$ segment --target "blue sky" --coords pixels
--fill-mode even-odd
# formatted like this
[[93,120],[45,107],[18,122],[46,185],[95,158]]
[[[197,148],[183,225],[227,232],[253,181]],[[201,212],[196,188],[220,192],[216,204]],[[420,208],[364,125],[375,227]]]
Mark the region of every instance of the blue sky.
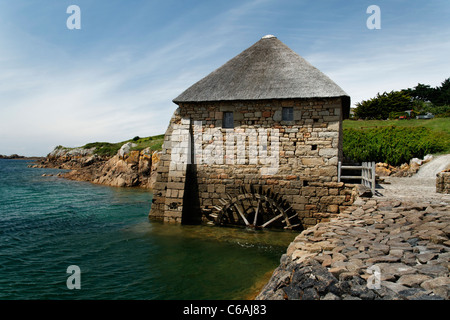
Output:
[[[353,104],[382,92],[411,87],[421,83],[437,86],[450,75],[450,18],[450,2],[446,0],[414,1],[344,0],[255,0],[251,1],[185,0],[143,1],[107,0],[0,0],[0,154],[46,155],[57,145],[74,147],[97,141],[119,142],[137,136],[142,137],[164,133],[176,106],[172,101],[181,92],[256,42],[265,34],[272,34],[330,77],[351,96]],[[381,10],[381,30],[369,30],[365,24],[369,16],[365,11],[369,5],[378,5]],[[81,30],[70,30],[66,27],[67,9],[71,5],[78,5],[81,10]]]

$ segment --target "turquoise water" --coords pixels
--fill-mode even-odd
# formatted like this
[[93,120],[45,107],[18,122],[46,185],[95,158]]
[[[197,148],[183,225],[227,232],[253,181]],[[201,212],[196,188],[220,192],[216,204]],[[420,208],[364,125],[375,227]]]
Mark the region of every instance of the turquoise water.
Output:
[[[257,231],[209,226],[170,225],[148,220],[152,196],[149,190],[106,187],[84,182],[69,181],[55,176],[43,177],[43,173],[57,173],[61,170],[26,168],[31,162],[23,160],[0,160],[0,299],[161,299],[244,299],[251,293],[252,287],[266,274],[277,266],[280,258],[296,234],[289,232]],[[81,270],[80,289],[68,290],[66,283],[69,276],[66,268],[76,264]]]

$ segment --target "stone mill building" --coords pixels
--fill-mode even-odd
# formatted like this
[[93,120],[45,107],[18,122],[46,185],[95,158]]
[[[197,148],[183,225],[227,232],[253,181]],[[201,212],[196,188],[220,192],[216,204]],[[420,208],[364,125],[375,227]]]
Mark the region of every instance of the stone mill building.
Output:
[[337,181],[338,162],[342,156],[342,120],[348,118],[350,107],[350,97],[328,77],[272,35],[268,35],[190,87],[172,101],[179,106],[173,115],[166,133],[158,169],[152,205],[149,217],[169,222],[196,223],[208,221],[221,225],[241,225],[251,227],[267,227],[304,228],[333,217],[352,203],[352,189]]

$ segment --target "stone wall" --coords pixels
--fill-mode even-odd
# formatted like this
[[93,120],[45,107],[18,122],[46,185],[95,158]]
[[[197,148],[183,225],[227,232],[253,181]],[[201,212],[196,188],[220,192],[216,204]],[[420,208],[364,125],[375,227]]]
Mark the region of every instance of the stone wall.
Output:
[[[180,133],[180,128],[185,125],[184,129],[190,129],[188,124],[181,124],[182,120],[178,108],[172,117],[168,128],[165,134],[164,142],[162,146],[162,150],[157,169],[156,181],[153,190],[153,201],[149,217],[154,219],[163,220],[169,222],[177,222],[181,223],[186,171],[187,161],[180,161],[180,158],[172,159],[172,144],[181,144],[183,137]],[[186,150],[187,153],[187,145]]]
[[[263,190],[270,188],[284,197],[299,214],[305,226],[310,226],[320,222],[326,221],[351,205],[353,200],[353,186],[337,182],[337,165],[342,156],[342,115],[340,98],[309,99],[258,101],[241,101],[206,103],[184,103],[176,110],[166,133],[158,174],[150,217],[170,221],[181,222],[183,215],[184,191],[193,187],[197,189],[200,209],[210,209],[220,205],[220,198],[226,199],[226,193],[237,194],[241,185],[246,186],[262,186]],[[233,112],[234,128],[226,129],[222,127],[224,112]],[[282,121],[282,107],[293,107],[293,121]],[[191,162],[191,174],[196,173],[194,179],[185,179],[188,167]]]
[[445,171],[438,173],[436,176],[436,192],[450,194],[450,171]]

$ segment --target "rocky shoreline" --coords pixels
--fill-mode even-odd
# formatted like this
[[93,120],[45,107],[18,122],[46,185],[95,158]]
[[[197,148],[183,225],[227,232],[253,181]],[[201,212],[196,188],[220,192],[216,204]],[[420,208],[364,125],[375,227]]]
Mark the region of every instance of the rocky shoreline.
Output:
[[67,179],[81,181],[86,181],[98,184],[120,187],[138,187],[152,189],[156,179],[156,167],[159,160],[159,152],[152,151],[148,148],[141,150],[132,150],[132,143],[125,143],[115,156],[100,156],[94,153],[92,149],[57,147],[45,158],[28,167],[39,168],[54,168],[70,170],[69,172],[57,175]]
[[450,240],[450,200],[446,198],[441,201],[424,201],[398,200],[382,198],[374,199],[358,198],[354,204],[338,217],[329,222],[319,224],[302,232],[291,244],[281,259],[280,265],[274,272],[271,279],[255,299],[259,300],[381,300],[444,300],[449,299],[450,287]]
[[40,161],[45,159],[44,157],[40,157],[34,156],[31,157],[19,155],[18,154],[6,155],[1,155],[0,153],[0,159],[13,160],[36,160],[36,161],[40,160]]

